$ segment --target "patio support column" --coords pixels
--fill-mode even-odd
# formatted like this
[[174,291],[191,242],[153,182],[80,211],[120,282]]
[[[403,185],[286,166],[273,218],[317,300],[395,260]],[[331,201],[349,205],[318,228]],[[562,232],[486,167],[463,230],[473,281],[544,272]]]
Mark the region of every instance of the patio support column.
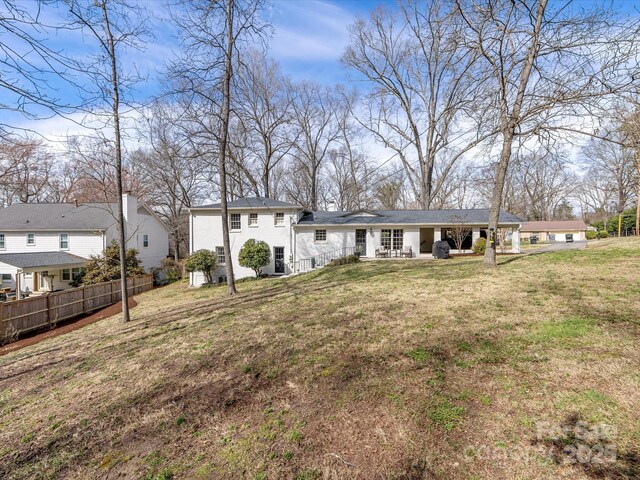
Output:
[[20,300],[21,298],[21,287],[22,289],[21,280],[22,270],[17,270],[16,275],[15,285],[16,293],[16,300]]
[[520,232],[518,228],[514,228],[513,230],[512,228],[512,253],[520,253]]
[[434,227],[434,243],[441,240],[442,239],[441,234],[441,227]]
[[476,240],[480,238],[480,227],[473,227],[472,230],[472,244],[475,244]]

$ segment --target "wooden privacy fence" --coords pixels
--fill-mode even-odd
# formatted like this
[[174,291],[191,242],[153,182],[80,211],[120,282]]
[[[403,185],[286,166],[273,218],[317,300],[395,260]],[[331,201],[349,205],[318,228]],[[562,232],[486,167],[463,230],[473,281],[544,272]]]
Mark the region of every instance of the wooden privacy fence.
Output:
[[[75,288],[10,302],[0,302],[0,340],[49,325],[54,325],[59,322],[68,319],[111,305],[121,300],[121,287],[120,280],[107,282]],[[128,278],[127,287],[129,295],[135,295],[150,290],[153,286],[153,275],[149,274],[144,276]]]

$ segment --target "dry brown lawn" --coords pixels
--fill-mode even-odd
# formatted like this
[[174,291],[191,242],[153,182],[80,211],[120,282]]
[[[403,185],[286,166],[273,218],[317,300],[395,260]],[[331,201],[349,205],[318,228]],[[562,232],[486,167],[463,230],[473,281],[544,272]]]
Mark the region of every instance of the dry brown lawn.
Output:
[[383,261],[328,268],[293,278],[240,283],[240,296],[227,299],[224,288],[189,289],[182,282],[139,296],[131,324],[123,325],[114,317],[0,358],[0,478],[141,478],[354,479],[545,479],[640,478],[640,240],[593,242],[586,250],[504,257],[498,270],[484,269],[479,258],[466,257],[443,261]]

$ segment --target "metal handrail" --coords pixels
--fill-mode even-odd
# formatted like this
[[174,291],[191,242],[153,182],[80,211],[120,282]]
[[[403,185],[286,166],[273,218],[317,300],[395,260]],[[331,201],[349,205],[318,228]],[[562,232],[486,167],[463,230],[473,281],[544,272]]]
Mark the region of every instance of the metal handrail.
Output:
[[343,248],[320,254],[294,262],[294,272],[301,272],[313,270],[317,268],[323,267],[334,260],[356,254],[362,250],[359,246],[355,246],[351,247],[343,247]]

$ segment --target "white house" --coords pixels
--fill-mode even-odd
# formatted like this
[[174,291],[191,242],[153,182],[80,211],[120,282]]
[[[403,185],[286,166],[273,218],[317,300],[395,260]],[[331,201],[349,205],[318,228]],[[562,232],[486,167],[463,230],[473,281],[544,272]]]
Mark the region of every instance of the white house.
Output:
[[[101,254],[107,245],[117,237],[116,203],[34,203],[30,204],[16,204],[0,209],[0,289],[27,292],[49,291],[68,288],[75,274],[79,273],[90,256]],[[157,267],[168,254],[169,246],[169,232],[166,226],[148,206],[132,195],[126,194],[122,196],[126,228],[127,248],[137,248],[143,267],[147,270]]]
[[[463,249],[468,250],[477,238],[487,237],[489,209],[445,210],[342,211],[316,212],[307,211],[297,205],[266,198],[244,198],[228,202],[231,250],[235,277],[240,278],[254,275],[253,271],[239,266],[237,258],[241,247],[249,238],[265,241],[272,249],[271,263],[263,270],[265,274],[280,275],[309,269],[322,259],[358,250],[363,257],[374,257],[383,250],[386,256],[431,256],[433,243],[442,239],[451,242],[454,229],[462,225],[469,227],[470,233],[463,243]],[[190,208],[190,252],[202,249],[215,250],[218,255],[218,265],[214,278],[221,282],[225,276],[220,203]],[[499,227],[517,233],[521,219],[506,212],[501,212]],[[201,285],[205,281],[201,273],[193,273],[190,278],[191,285]],[[519,253],[519,235],[511,235],[513,252]]]

